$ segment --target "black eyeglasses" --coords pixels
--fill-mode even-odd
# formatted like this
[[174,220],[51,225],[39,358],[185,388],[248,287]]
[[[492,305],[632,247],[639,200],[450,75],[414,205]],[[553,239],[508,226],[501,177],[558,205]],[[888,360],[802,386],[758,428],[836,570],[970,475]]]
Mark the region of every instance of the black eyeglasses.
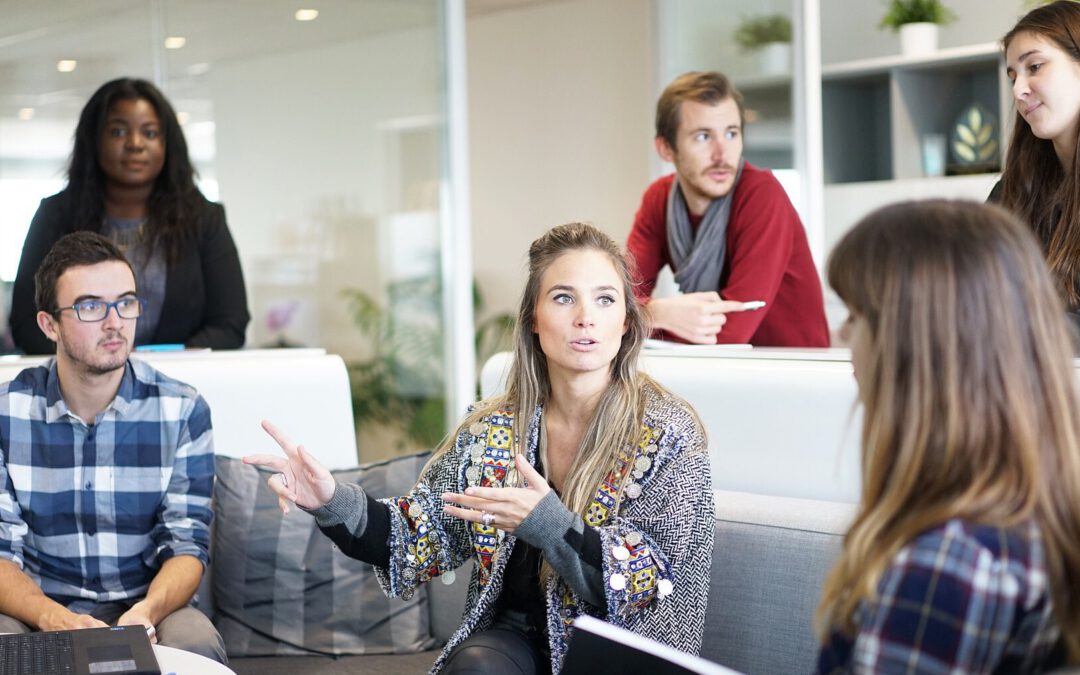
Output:
[[74,310],[77,318],[80,322],[100,322],[106,318],[110,309],[115,308],[118,316],[123,319],[136,319],[141,315],[142,305],[142,300],[133,296],[128,296],[112,302],[107,302],[103,300],[86,300],[67,307],[56,308],[52,314],[58,314],[65,310]]

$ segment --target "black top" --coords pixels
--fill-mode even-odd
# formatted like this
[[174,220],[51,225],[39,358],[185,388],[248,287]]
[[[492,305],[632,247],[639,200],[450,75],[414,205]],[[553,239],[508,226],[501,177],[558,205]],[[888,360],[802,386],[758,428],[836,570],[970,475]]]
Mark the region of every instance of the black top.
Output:
[[[182,343],[191,347],[207,347],[215,349],[233,349],[242,347],[250,316],[247,308],[246,291],[236,247],[227,226],[223,206],[203,199],[196,234],[184,241],[178,261],[168,265],[164,303],[157,328],[150,343]],[[10,322],[12,337],[17,347],[28,354],[51,354],[56,352],[55,344],[46,337],[37,326],[34,296],[34,274],[55,242],[71,230],[67,191],[44,199],[34,217],[25,240],[12,295]]]

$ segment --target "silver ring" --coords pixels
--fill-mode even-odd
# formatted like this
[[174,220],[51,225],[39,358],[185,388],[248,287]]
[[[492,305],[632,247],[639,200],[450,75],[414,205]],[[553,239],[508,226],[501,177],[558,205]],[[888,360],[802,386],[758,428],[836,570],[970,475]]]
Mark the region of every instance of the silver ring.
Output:
[[286,488],[289,487],[287,478],[284,472],[279,472],[277,475],[280,479],[281,484]]
[[484,511],[482,518],[482,522],[485,527],[491,527],[495,517],[492,513]]

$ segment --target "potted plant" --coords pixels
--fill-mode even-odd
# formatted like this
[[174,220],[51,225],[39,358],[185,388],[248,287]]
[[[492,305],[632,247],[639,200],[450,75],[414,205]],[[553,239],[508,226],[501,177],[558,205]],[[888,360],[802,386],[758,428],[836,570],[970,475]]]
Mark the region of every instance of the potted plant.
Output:
[[782,14],[773,14],[753,17],[744,17],[733,35],[735,41],[744,52],[754,52],[758,54],[760,72],[767,74],[772,74],[789,72],[791,68],[791,47],[792,31],[790,18]]
[[888,28],[900,33],[901,51],[904,56],[913,56],[931,53],[937,50],[939,26],[947,24],[956,19],[956,15],[938,0],[889,0],[887,12],[879,24],[879,28]]

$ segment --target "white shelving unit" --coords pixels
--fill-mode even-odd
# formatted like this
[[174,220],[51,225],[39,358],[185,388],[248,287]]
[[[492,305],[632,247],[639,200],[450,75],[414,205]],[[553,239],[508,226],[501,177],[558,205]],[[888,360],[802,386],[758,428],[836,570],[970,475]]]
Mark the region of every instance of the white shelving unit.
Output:
[[734,83],[743,96],[747,115],[744,153],[748,161],[757,166],[773,169],[790,169],[794,167],[794,143],[792,97],[792,74],[766,75],[734,78]]
[[962,110],[972,103],[979,103],[996,117],[1000,144],[1005,146],[1011,97],[997,45],[992,43],[942,50],[932,55],[917,58],[893,56],[830,65],[822,68],[823,130],[826,184],[917,178],[922,176],[921,140],[925,134],[938,133],[946,136]]

